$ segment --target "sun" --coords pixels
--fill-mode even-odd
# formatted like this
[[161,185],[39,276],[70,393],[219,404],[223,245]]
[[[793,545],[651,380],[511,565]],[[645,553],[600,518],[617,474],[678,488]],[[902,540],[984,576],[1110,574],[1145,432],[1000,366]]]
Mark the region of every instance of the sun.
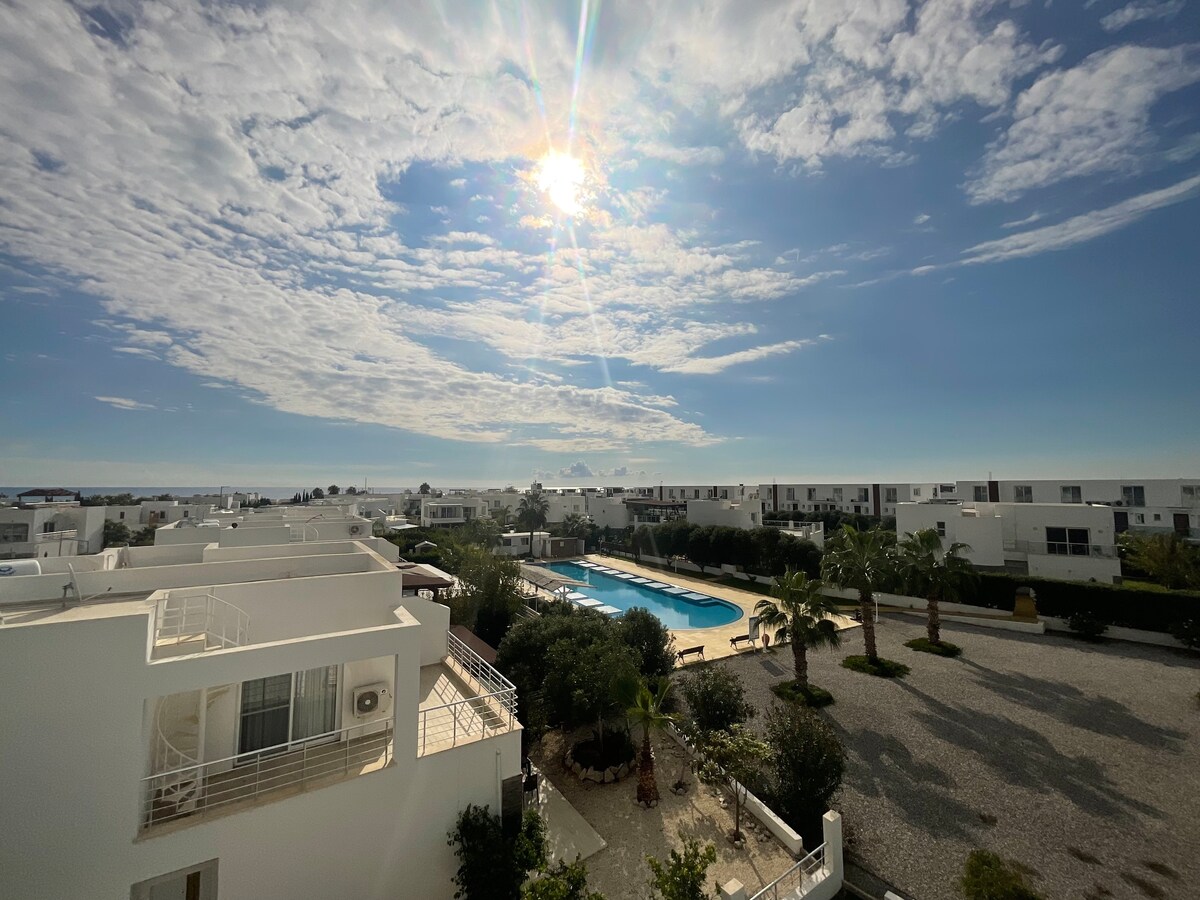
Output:
[[536,173],[536,183],[539,189],[546,193],[552,203],[568,216],[574,216],[582,212],[581,195],[585,175],[582,162],[573,156],[551,150],[539,161]]

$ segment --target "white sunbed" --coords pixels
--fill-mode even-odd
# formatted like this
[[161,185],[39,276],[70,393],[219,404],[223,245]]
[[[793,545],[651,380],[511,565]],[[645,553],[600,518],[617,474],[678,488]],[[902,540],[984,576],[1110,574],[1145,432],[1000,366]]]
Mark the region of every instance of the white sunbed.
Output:
[[650,579],[642,577],[636,577],[632,579],[632,583],[641,584],[645,585],[650,583]]
[[603,606],[600,601],[588,598],[572,601],[577,605],[583,607],[597,609]]
[[686,589],[678,587],[667,587],[663,592],[674,595],[683,594],[687,592]]
[[610,616],[622,613],[623,611],[618,608],[608,605],[602,605],[595,607],[596,611]]
[[566,595],[567,599],[573,601],[583,599],[588,599],[586,595],[580,592],[576,591],[571,591]]
[[644,586],[648,588],[655,589],[664,589],[668,587],[667,583],[657,582],[650,582]]
[[616,576],[617,577],[625,580],[634,579],[636,576],[630,573],[617,573]]
[[711,599],[705,595],[693,592],[690,592],[683,595],[686,599],[697,600],[706,600]]
[[575,564],[579,566],[585,568],[599,568],[598,564],[588,561],[581,561]]

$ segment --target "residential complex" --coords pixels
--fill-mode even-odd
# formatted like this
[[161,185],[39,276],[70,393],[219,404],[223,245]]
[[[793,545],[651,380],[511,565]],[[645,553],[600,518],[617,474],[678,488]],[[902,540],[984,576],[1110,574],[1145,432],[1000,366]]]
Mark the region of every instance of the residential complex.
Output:
[[209,526],[163,526],[155,547],[116,547],[94,556],[39,560],[41,573],[0,579],[0,759],[0,793],[19,819],[0,846],[5,896],[26,898],[131,897],[137,900],[215,897],[219,872],[221,899],[277,896],[384,898],[449,896],[455,861],[445,835],[470,802],[509,812],[520,807],[520,733],[513,685],[448,632],[449,611],[406,584],[448,583],[427,567],[397,567],[396,547],[380,539],[324,533],[363,527],[364,520],[310,522],[283,513],[264,522],[229,521]]

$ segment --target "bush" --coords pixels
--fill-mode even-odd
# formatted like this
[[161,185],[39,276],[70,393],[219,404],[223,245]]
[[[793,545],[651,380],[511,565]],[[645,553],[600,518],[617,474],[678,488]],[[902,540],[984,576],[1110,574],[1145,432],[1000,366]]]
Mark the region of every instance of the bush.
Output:
[[961,654],[961,648],[954,644],[944,641],[937,644],[932,643],[926,638],[919,638],[905,642],[905,646],[917,651],[929,653],[945,657],[955,657]]
[[587,890],[586,868],[582,862],[577,861],[569,865],[561,861],[556,866],[549,870],[541,877],[524,886],[521,893],[521,900],[604,900],[603,895]]
[[471,804],[460,814],[455,827],[448,835],[448,845],[453,846],[460,863],[452,882],[458,887],[454,896],[457,900],[519,900],[521,887],[529,871],[542,868],[546,862],[544,827],[537,811],[529,810],[522,817],[519,829],[515,834],[506,834],[498,817],[490,813],[489,808]]
[[806,846],[816,847],[823,841],[821,820],[840,788],[845,769],[845,752],[837,734],[827,722],[804,707],[793,704],[773,707],[766,720],[766,737],[773,754],[769,763],[768,788],[772,808],[790,825],[800,833]]
[[722,730],[727,732],[732,726],[744,723],[755,714],[755,707],[746,701],[744,689],[739,676],[723,666],[707,666],[695,670],[681,679],[681,688],[691,720],[697,729],[703,732]]
[[1085,582],[1072,582],[995,573],[979,572],[974,595],[964,596],[962,602],[1007,611],[1013,610],[1016,588],[1023,586],[1032,587],[1037,593],[1037,606],[1040,614],[1066,619],[1076,612],[1089,611],[1112,625],[1159,632],[1167,632],[1171,623],[1195,617],[1200,606],[1200,594],[1193,592],[1164,593],[1120,586]]
[[1072,631],[1089,640],[1098,640],[1108,630],[1108,625],[1093,613],[1085,611],[1079,611],[1072,614],[1068,619],[1068,626]]
[[796,681],[786,681],[771,686],[771,691],[779,698],[792,703],[797,703],[812,708],[818,708],[832,704],[834,700],[833,696],[826,690],[810,683],[806,686],[800,686]]
[[684,841],[684,853],[680,854],[674,850],[670,851],[669,860],[665,865],[655,858],[648,856],[646,860],[653,874],[650,885],[654,897],[664,900],[708,900],[713,896],[705,890],[706,873],[709,866],[715,863],[717,857],[715,847],[709,843],[701,851],[699,841],[689,838]]
[[601,736],[599,731],[593,730],[591,737],[577,743],[571,749],[571,757],[583,767],[601,771],[611,766],[618,766],[623,763],[628,763],[636,757],[636,749],[628,732],[623,730],[606,728]]
[[960,888],[967,900],[1041,900],[1040,896],[1028,886],[1021,868],[988,851],[974,850],[968,858],[960,884]]
[[1200,649],[1200,618],[1193,618],[1174,623],[1170,630],[1172,635],[1187,647],[1194,649]]
[[872,664],[865,655],[851,655],[842,660],[841,665],[845,668],[875,676],[889,678],[902,677],[910,673],[910,668],[904,664],[881,658]]
[[640,673],[648,679],[668,675],[674,670],[675,648],[673,636],[658,618],[645,609],[634,606],[616,621],[616,630],[622,642],[633,649],[638,656]]

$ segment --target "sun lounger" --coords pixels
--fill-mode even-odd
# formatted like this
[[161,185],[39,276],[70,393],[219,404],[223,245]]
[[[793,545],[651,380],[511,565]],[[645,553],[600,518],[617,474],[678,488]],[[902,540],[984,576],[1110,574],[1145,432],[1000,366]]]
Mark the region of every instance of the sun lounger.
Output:
[[598,605],[595,609],[596,611],[610,616],[619,614],[623,612],[621,609],[610,605]]

